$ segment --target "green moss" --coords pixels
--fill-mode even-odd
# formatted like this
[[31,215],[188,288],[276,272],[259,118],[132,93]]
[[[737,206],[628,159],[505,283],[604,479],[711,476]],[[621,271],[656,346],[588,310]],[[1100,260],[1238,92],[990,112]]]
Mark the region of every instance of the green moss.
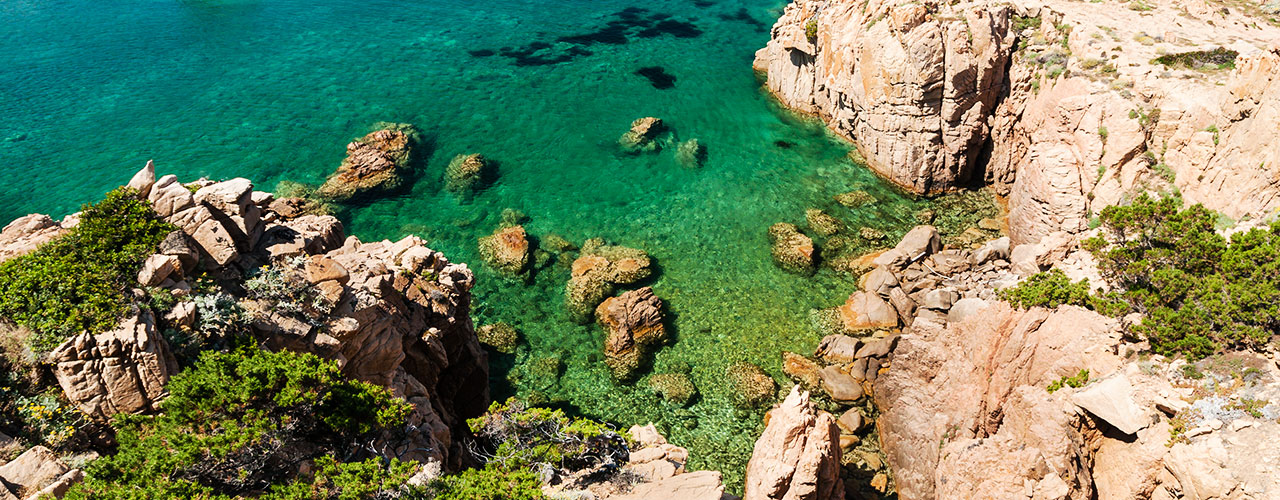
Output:
[[120,188],[107,194],[101,202],[83,207],[79,224],[63,235],[43,245],[33,252],[0,264],[0,315],[31,329],[34,333],[29,339],[30,346],[38,355],[52,350],[68,337],[81,332],[99,333],[114,327],[126,308],[125,290],[133,286],[141,263],[175,227],[160,220],[145,200],[138,199],[136,191]]

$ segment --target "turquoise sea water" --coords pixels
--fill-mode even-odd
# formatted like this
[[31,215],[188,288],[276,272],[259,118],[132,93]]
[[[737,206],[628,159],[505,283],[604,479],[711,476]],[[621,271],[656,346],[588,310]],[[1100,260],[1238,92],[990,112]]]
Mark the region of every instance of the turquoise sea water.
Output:
[[[723,469],[734,490],[760,427],[761,412],[734,410],[724,381],[725,366],[738,360],[759,363],[781,383],[780,351],[810,351],[820,335],[809,326],[808,310],[838,304],[856,287],[855,280],[826,270],[807,278],[782,272],[771,263],[766,228],[778,220],[803,224],[805,208],[825,208],[848,223],[900,234],[928,202],[908,200],[848,158],[849,149],[820,126],[777,109],[750,69],[752,54],[768,40],[768,29],[784,4],[782,0],[533,1],[151,0],[147,1],[7,0],[0,3],[0,210],[2,221],[31,212],[65,214],[124,181],[148,159],[182,179],[248,177],[267,190],[283,179],[318,184],[343,158],[346,143],[380,121],[415,123],[430,137],[429,156],[410,189],[384,199],[341,209],[349,231],[367,240],[417,234],[455,261],[469,262],[479,275],[474,312],[477,324],[506,320],[521,329],[524,345],[515,356],[494,356],[495,397],[520,394],[624,425],[656,422],[673,442],[693,449],[691,467]],[[526,227],[535,237],[555,233],[578,243],[593,236],[649,251],[662,271],[650,283],[667,305],[674,340],[655,357],[659,371],[688,366],[702,397],[686,409],[661,401],[640,384],[620,387],[611,381],[601,359],[601,329],[571,323],[564,312],[562,293],[569,271],[553,265],[528,284],[505,282],[480,265],[475,240],[494,231],[504,208],[521,210],[531,218]],[[683,168],[673,158],[674,147],[653,155],[627,156],[617,151],[616,140],[635,117],[661,116],[681,139],[698,138],[710,151],[702,169]],[[440,173],[455,154],[480,152],[500,163],[497,181],[468,201],[442,192]],[[855,211],[839,207],[832,195],[864,188],[880,201]],[[555,356],[562,360],[560,375],[508,377]]]

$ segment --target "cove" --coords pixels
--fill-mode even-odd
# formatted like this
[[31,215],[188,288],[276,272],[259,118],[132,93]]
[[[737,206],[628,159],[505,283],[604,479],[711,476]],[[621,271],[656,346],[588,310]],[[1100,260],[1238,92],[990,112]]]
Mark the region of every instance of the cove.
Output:
[[[624,2],[620,1],[370,2],[217,0],[101,2],[14,0],[0,6],[0,43],[30,50],[0,52],[0,161],[0,219],[38,211],[61,216],[107,191],[153,157],[159,170],[186,178],[248,177],[267,191],[283,180],[319,184],[341,161],[346,143],[380,121],[414,123],[427,134],[427,158],[411,186],[391,196],[339,208],[348,232],[368,240],[417,234],[455,262],[469,262],[479,277],[473,314],[476,325],[507,321],[523,334],[517,353],[492,356],[494,397],[516,396],[626,426],[654,422],[674,443],[691,449],[691,468],[723,470],[726,484],[738,485],[764,411],[735,409],[725,382],[725,367],[742,360],[762,366],[783,387],[790,384],[779,368],[781,351],[809,352],[823,334],[811,326],[810,309],[838,305],[856,288],[856,278],[824,269],[809,277],[785,273],[772,264],[766,230],[777,221],[803,225],[805,209],[822,208],[850,226],[877,229],[895,241],[932,202],[906,197],[850,158],[850,148],[821,126],[778,109],[749,68],[753,52],[768,40],[768,27],[785,3],[778,0]],[[556,263],[527,284],[505,281],[481,264],[476,241],[496,229],[505,208],[527,215],[527,231],[539,238],[553,233],[578,244],[591,237],[648,251],[660,270],[648,283],[664,301],[673,341],[657,352],[650,374],[688,371],[701,396],[686,408],[666,402],[640,383],[615,385],[602,361],[600,327],[569,322],[562,299],[568,263]],[[709,149],[702,168],[687,168],[676,162],[674,141],[657,154],[625,155],[617,149],[616,138],[641,116],[660,116],[673,131],[671,141],[697,139]],[[495,182],[463,200],[443,191],[440,175],[455,154],[480,153],[498,162]],[[835,203],[832,196],[862,189],[878,201],[854,210]],[[678,85],[657,85],[637,72],[653,66]]]

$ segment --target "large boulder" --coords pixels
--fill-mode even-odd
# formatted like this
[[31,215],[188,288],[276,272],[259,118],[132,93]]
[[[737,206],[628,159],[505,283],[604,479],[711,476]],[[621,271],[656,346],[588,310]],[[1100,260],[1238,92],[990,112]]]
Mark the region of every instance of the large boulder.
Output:
[[157,405],[166,393],[164,386],[172,375],[177,373],[178,367],[165,341],[155,325],[155,320],[150,311],[144,309],[134,313],[113,330],[96,335],[83,333],[70,338],[49,354],[48,360],[54,367],[54,373],[65,394],[83,413],[96,420],[104,422],[117,413],[141,413],[157,411]]
[[79,470],[73,470],[65,464],[50,450],[43,446],[36,446],[28,450],[12,461],[0,466],[0,498],[25,498],[31,500],[43,498],[46,493],[58,498],[72,485],[82,479],[83,475]]
[[817,410],[809,400],[809,394],[796,386],[782,403],[770,411],[766,418],[767,425],[754,447],[746,472],[746,482],[743,500],[780,500],[787,499],[838,500],[844,498],[844,486],[840,474],[841,452],[839,444],[840,432],[833,417],[828,413]]
[[393,189],[401,183],[401,172],[409,167],[413,157],[415,144],[415,133],[409,125],[378,130],[348,144],[347,149],[347,156],[338,168],[317,191],[317,195],[339,202],[370,191]]
[[651,287],[643,287],[606,300],[597,307],[596,318],[606,332],[604,352],[606,362],[614,376],[620,380],[632,380],[651,350],[666,340],[667,334],[663,324],[662,301],[654,295]]
[[896,310],[877,294],[868,292],[859,291],[852,294],[843,306],[838,308],[841,325],[846,331],[856,331],[881,328],[892,328],[898,325],[898,316]]

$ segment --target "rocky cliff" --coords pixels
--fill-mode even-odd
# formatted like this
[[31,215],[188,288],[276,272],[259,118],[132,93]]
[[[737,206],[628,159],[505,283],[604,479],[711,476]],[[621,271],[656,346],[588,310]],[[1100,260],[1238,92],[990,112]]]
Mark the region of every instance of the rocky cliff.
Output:
[[1280,30],[1264,6],[1250,3],[1228,7],[1201,0],[1070,2],[871,2],[798,0],[789,5],[773,29],[771,42],[756,54],[755,68],[767,74],[768,86],[788,107],[818,115],[830,128],[855,142],[875,172],[917,193],[935,193],[974,183],[990,183],[1009,196],[1011,235],[1015,243],[1033,242],[1054,231],[1078,232],[1086,229],[1091,215],[1144,191],[1179,191],[1189,202],[1200,202],[1234,220],[1264,214],[1280,206],[1275,142],[1280,136],[1276,104],[1280,97]]

